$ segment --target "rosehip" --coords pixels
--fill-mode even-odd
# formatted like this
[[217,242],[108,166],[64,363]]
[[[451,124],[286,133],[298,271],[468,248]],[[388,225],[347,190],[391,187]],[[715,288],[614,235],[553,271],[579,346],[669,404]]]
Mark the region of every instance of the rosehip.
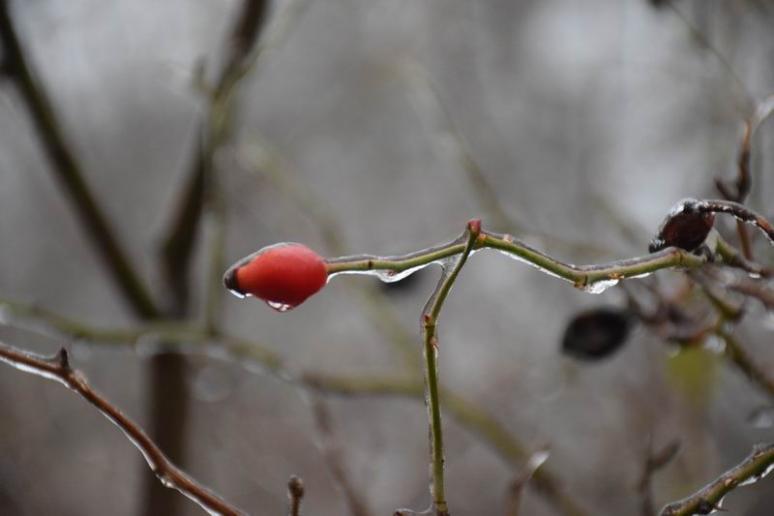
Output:
[[715,217],[713,213],[706,213],[699,209],[699,201],[692,199],[686,199],[675,205],[660,226],[658,234],[649,244],[649,252],[656,252],[671,246],[677,247],[689,251],[693,251],[703,243],[713,227]]
[[564,353],[577,359],[589,361],[599,360],[611,355],[623,345],[628,337],[634,321],[632,314],[622,309],[601,307],[582,312],[574,316],[565,330],[561,346]]
[[304,245],[295,243],[283,243],[266,247],[234,264],[224,275],[224,285],[239,297],[254,296],[267,302],[271,307],[280,311],[285,311],[297,306],[322,288],[327,283],[327,267],[322,257]]

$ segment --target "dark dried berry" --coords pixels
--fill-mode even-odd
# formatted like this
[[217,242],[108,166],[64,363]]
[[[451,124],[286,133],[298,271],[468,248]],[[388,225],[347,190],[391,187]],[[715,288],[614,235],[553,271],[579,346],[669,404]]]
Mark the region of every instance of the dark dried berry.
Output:
[[660,226],[658,234],[649,244],[649,252],[656,252],[669,247],[677,247],[689,251],[695,250],[702,244],[713,227],[715,218],[714,213],[707,213],[699,209],[699,201],[691,200],[686,200],[673,207]]
[[634,319],[630,312],[615,308],[597,308],[592,310],[579,313],[572,319],[565,330],[562,342],[562,352],[578,359],[592,361],[602,359],[611,355],[621,347],[628,338]]

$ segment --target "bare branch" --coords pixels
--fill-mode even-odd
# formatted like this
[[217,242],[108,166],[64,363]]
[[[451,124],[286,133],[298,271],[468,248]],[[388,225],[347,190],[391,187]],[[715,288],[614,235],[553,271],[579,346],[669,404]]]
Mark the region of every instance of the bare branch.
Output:
[[692,495],[682,500],[669,504],[662,509],[661,516],[689,516],[697,514],[709,514],[715,512],[719,507],[724,496],[737,487],[751,484],[764,477],[774,469],[774,444],[756,446],[751,454],[738,465],[725,472],[715,480]]
[[[182,324],[153,324],[131,329],[108,329],[98,328],[31,306],[0,299],[0,307],[9,311],[11,315],[42,324],[64,336],[109,344],[135,346],[147,339],[163,342],[166,350],[182,353],[203,353],[220,360],[229,359],[245,367],[251,372],[266,371],[280,378],[326,394],[347,397],[399,397],[417,400],[423,400],[423,383],[417,378],[397,376],[357,376],[331,375],[313,372],[298,373],[287,368],[282,358],[259,343],[228,335],[212,335],[200,328]],[[503,460],[520,468],[530,456],[525,448],[513,434],[482,407],[449,389],[441,386],[441,397],[444,410],[463,427],[487,445]],[[585,512],[561,489],[561,482],[545,468],[541,468],[535,472],[531,485],[562,513],[568,516],[586,516]]]
[[206,200],[209,182],[213,180],[214,158],[217,151],[229,137],[233,120],[233,101],[239,82],[247,70],[249,59],[259,37],[269,6],[267,0],[244,0],[240,11],[234,21],[228,40],[225,63],[210,93],[208,111],[197,132],[191,167],[162,245],[162,261],[164,274],[173,292],[175,312],[181,313],[185,311],[188,298],[188,274],[191,258]]
[[288,483],[289,514],[289,516],[300,516],[301,512],[301,502],[304,495],[304,485],[302,480],[296,476],[291,476]]
[[519,516],[521,513],[521,500],[525,487],[537,471],[549,457],[548,447],[533,453],[511,482],[508,488],[508,494],[506,510],[506,516]]
[[157,317],[159,313],[151,296],[110,225],[107,217],[100,207],[91,189],[85,179],[84,174],[75,154],[70,146],[47,94],[31,69],[15,30],[9,11],[9,0],[0,0],[0,38],[2,42],[7,69],[26,106],[48,159],[52,171],[65,189],[81,224],[91,239],[109,272],[136,315],[146,318]]
[[60,383],[78,394],[121,430],[135,447],[140,451],[147,463],[162,485],[178,491],[211,514],[238,515],[245,513],[224,500],[181,470],[167,458],[161,450],[138,425],[100,394],[90,387],[86,378],[81,372],[71,368],[67,351],[63,348],[54,356],[48,358],[35,355],[17,349],[0,342],[0,360],[19,370]]
[[655,509],[653,501],[651,485],[653,475],[670,463],[675,457],[679,451],[680,447],[680,442],[676,440],[669,443],[656,452],[652,448],[652,443],[648,442],[647,456],[645,460],[642,475],[638,485],[638,489],[641,500],[641,516],[655,516]]
[[341,450],[335,443],[332,417],[323,399],[313,399],[312,408],[316,425],[320,436],[322,453],[329,471],[343,493],[352,516],[369,516],[370,512],[365,502],[352,484],[344,465]]

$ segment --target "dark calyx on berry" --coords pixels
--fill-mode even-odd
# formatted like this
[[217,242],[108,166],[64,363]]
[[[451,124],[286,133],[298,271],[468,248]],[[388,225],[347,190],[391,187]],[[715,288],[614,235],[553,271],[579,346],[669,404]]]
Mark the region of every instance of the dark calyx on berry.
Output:
[[669,213],[661,225],[658,234],[649,244],[649,252],[656,252],[669,247],[677,247],[689,251],[693,251],[700,247],[713,227],[715,215],[702,210],[698,201],[688,200],[681,203]]

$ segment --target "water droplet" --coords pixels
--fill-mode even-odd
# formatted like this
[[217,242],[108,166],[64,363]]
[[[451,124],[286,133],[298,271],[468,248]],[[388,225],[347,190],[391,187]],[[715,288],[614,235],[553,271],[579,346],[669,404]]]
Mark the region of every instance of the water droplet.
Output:
[[614,286],[618,284],[619,280],[615,279],[611,279],[609,280],[603,280],[594,282],[580,287],[583,291],[592,294],[600,294],[604,292],[609,288]]
[[294,306],[287,304],[279,302],[271,301],[266,301],[267,304],[273,309],[279,312],[286,312],[294,308]]
[[210,403],[222,401],[229,397],[233,389],[233,380],[223,368],[215,366],[205,366],[194,374],[192,389],[194,396],[198,399],[204,402]]
[[703,347],[708,350],[719,355],[725,353],[726,345],[725,340],[713,334],[704,339]]

